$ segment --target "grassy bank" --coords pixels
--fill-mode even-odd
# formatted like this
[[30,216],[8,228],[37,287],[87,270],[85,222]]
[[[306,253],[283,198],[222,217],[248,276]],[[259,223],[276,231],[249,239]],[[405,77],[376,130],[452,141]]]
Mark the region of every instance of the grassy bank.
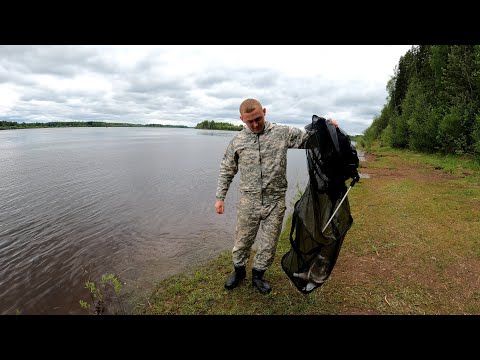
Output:
[[288,241],[289,227],[285,228],[280,239],[275,262],[265,275],[265,279],[272,285],[273,291],[267,296],[260,295],[252,286],[250,271],[242,284],[231,292],[223,288],[223,283],[232,270],[231,253],[227,252],[205,265],[185,274],[164,280],[136,306],[135,313],[144,314],[480,314],[480,168],[472,161],[454,157],[443,157],[389,149],[377,149],[362,162],[360,172],[371,176],[362,180],[348,193],[354,222],[346,237],[336,265],[330,277],[323,286],[305,296],[295,288],[281,268],[279,259],[291,248]]

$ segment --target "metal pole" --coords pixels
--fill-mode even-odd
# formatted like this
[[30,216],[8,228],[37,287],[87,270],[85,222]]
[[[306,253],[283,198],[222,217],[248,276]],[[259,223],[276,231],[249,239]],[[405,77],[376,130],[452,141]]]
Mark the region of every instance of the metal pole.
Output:
[[343,197],[339,204],[332,215],[323,229],[322,232],[324,232],[332,220],[334,216],[343,202],[351,188],[354,186],[352,185],[351,184],[349,188]]

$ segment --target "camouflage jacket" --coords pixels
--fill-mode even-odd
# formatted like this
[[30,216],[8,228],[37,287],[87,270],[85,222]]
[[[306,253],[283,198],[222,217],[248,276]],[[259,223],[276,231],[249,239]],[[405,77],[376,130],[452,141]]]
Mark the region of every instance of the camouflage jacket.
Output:
[[285,194],[287,187],[286,171],[287,163],[287,148],[304,148],[306,141],[313,132],[308,132],[303,129],[281,125],[265,121],[265,127],[263,133],[255,134],[247,126],[232,139],[227,147],[220,166],[216,195],[217,199],[224,200],[234,176],[240,169],[240,190],[242,194],[258,196],[280,195]]

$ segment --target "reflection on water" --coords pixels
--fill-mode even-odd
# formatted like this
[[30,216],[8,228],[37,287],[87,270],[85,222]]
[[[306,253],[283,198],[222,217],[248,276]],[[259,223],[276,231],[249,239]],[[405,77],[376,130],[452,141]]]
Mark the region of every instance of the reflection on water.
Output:
[[206,136],[216,136],[232,138],[232,131],[213,130],[198,130],[197,135]]

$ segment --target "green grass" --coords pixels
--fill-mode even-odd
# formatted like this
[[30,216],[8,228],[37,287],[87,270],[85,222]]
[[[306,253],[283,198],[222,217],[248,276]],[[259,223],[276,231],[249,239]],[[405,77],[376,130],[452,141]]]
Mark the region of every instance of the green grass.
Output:
[[281,235],[274,263],[264,276],[274,290],[264,297],[251,286],[250,268],[247,273],[247,278],[237,289],[226,291],[222,285],[233,269],[230,251],[223,253],[215,259],[186,273],[166,279],[158,284],[148,297],[141,300],[134,309],[136,314],[217,314],[240,315],[259,314],[263,315],[320,314],[480,314],[480,211],[480,169],[475,161],[453,156],[446,157],[382,148],[374,150],[375,160],[362,163],[361,172],[369,174],[370,178],[361,180],[348,194],[354,223],[345,240],[336,265],[329,279],[319,288],[307,295],[300,293],[290,281],[280,266],[280,258],[291,248],[288,240],[290,219]]

